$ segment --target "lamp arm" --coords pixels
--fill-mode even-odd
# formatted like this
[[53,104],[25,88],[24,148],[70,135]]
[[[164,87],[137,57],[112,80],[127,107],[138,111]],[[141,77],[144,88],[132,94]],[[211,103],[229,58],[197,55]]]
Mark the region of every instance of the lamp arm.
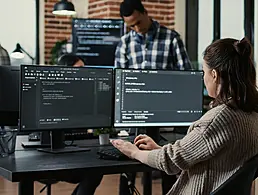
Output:
[[20,47],[23,52],[26,53],[27,57],[28,56],[33,62],[35,58],[34,58],[27,52],[21,47]]

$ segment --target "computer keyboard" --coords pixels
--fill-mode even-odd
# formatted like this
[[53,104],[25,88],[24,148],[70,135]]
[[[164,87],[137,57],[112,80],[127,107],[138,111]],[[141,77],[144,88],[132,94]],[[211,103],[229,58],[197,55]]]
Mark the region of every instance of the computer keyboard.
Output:
[[126,160],[131,159],[125,155],[116,148],[115,147],[111,147],[113,148],[99,149],[100,150],[96,153],[100,156],[98,157],[102,159],[115,160]]

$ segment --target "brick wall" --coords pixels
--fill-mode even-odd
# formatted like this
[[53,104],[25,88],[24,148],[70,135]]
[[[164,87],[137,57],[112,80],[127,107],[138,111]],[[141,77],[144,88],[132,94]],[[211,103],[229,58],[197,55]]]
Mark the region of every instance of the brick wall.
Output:
[[[149,16],[150,16],[169,28],[173,29],[174,27],[175,4],[175,0],[142,0],[145,7],[148,12]],[[89,0],[89,5],[88,12],[89,10],[88,16],[91,18],[120,18],[119,9],[120,2],[122,2],[122,0]]]
[[71,33],[72,32],[71,27],[71,17],[61,16],[56,16],[52,14],[53,8],[55,3],[59,1],[60,0],[45,0],[45,64],[49,64],[49,63],[51,59],[51,50],[57,41],[61,41],[66,39],[70,39]]
[[[57,16],[53,16],[52,12],[54,4],[60,0],[45,0],[45,64],[49,64],[51,57],[51,50],[57,41],[61,41],[65,39],[69,39],[71,35],[72,30],[71,29],[71,17]],[[144,5],[147,10],[149,15],[161,23],[169,28],[174,28],[174,15],[175,9],[174,5],[176,0],[142,0]],[[122,0],[89,0],[88,13],[88,18],[120,18],[119,9],[119,5]]]

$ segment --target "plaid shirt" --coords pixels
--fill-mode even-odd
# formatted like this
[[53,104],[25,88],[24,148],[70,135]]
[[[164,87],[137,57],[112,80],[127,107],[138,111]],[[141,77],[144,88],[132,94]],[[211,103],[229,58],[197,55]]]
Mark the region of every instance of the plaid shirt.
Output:
[[158,22],[153,21],[152,25],[150,29],[145,36],[139,34],[132,30],[121,38],[121,40],[117,47],[115,55],[115,67],[120,68],[148,69],[165,69],[182,70],[191,69],[191,64],[184,46],[179,34],[176,31],[167,29],[166,27],[160,26]]
[[0,44],[0,65],[11,65],[10,60],[9,54],[8,53],[6,49],[4,49]]

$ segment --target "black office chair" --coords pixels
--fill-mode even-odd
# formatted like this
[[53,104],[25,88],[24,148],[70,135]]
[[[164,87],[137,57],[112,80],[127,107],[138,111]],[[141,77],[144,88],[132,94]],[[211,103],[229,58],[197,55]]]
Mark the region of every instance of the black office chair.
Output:
[[234,174],[225,182],[209,195],[231,195],[229,194],[238,195],[250,195],[251,193],[251,189],[253,180],[255,180],[258,175],[257,173],[258,167],[258,155],[256,155],[249,160]]

